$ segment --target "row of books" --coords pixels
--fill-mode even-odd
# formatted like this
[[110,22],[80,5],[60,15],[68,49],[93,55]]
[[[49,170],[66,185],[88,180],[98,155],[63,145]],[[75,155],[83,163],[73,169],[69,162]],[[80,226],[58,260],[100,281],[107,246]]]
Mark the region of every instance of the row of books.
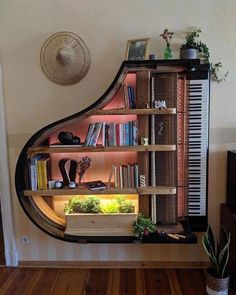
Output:
[[130,164],[130,163],[126,165],[113,165],[110,177],[109,176],[108,185],[109,185],[111,181],[113,174],[114,182],[114,187],[122,189],[123,188],[138,188],[139,186],[139,170],[138,165],[139,164],[135,163]]
[[86,136],[84,146],[97,146],[99,139],[101,139],[102,146],[132,146],[138,144],[138,122],[136,119],[135,121],[131,121],[124,123],[117,123],[101,122],[93,123],[89,124],[89,127]]
[[137,105],[135,91],[134,92],[134,87],[131,85],[125,84],[123,85],[124,97],[124,102],[125,108],[130,109],[136,109]]
[[35,190],[46,189],[48,188],[48,181],[50,177],[49,168],[49,158],[38,155],[29,159],[29,177],[31,190]]

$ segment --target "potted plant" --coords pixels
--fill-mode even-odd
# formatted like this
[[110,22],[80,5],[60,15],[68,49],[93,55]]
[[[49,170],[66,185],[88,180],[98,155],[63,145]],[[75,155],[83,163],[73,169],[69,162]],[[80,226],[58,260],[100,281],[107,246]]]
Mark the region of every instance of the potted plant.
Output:
[[150,218],[146,217],[142,214],[139,214],[134,224],[134,232],[135,238],[141,241],[146,237],[153,233],[157,231],[157,227],[156,226]]
[[133,234],[133,224],[136,220],[138,214],[135,211],[135,207],[133,202],[125,199],[101,200],[94,196],[89,196],[85,198],[81,198],[77,196],[72,196],[69,200],[65,207],[66,227],[65,234],[73,235],[90,236],[117,236],[115,235],[132,236]]
[[200,37],[200,33],[202,32],[200,28],[199,28],[192,31],[186,33],[185,38],[185,43],[180,46],[180,59],[194,59],[199,58],[201,59],[203,63],[210,63],[211,67],[211,78],[219,83],[225,81],[228,75],[228,71],[225,73],[220,77],[220,70],[222,67],[222,63],[220,62],[214,64],[210,62],[210,54],[208,46],[204,43],[197,39]]
[[197,40],[197,39],[200,35],[201,31],[201,29],[197,29],[190,32],[187,32],[185,36],[185,43],[181,45],[180,50],[180,58],[183,59],[194,59],[198,58],[199,48],[199,43]]
[[162,34],[159,35],[164,39],[166,43],[166,47],[164,51],[164,58],[165,60],[172,59],[172,49],[170,47],[170,42],[174,33],[175,32],[171,32],[167,29],[165,29]]
[[221,227],[221,231],[220,240],[215,244],[215,239],[210,225],[208,225],[207,232],[203,235],[202,242],[203,246],[206,252],[209,257],[211,265],[207,270],[207,285],[206,290],[209,295],[215,294],[214,295],[220,294],[218,295],[224,295],[228,294],[229,280],[229,274],[227,266],[228,262],[229,254],[229,250],[231,235],[224,227]]

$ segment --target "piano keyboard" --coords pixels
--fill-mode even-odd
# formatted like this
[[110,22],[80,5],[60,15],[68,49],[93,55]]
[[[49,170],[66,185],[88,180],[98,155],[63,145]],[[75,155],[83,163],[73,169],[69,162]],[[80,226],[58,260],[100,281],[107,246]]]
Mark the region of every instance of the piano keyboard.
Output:
[[206,216],[207,190],[207,164],[208,142],[208,123],[209,101],[209,80],[188,80],[187,85],[187,92],[188,118],[188,132],[187,136],[188,140],[188,201],[188,216]]

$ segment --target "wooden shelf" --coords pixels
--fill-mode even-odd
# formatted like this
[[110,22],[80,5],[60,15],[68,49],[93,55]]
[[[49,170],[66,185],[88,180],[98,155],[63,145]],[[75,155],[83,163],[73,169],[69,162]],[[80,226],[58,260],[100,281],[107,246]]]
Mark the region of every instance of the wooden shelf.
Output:
[[92,115],[136,115],[161,115],[172,114],[176,114],[176,108],[169,108],[161,109],[149,108],[147,109],[112,109],[98,110],[94,110],[92,113]]
[[55,147],[48,147],[40,146],[29,149],[28,152],[29,155],[32,156],[36,154],[62,153],[79,153],[100,152],[142,152],[157,151],[161,152],[162,151],[175,151],[176,149],[176,145],[151,145],[145,146],[141,145],[131,146],[111,146],[107,147],[99,146],[94,147],[80,146],[64,146],[62,147],[58,145]]
[[76,195],[95,195],[116,194],[131,194],[148,195],[155,194],[160,195],[158,194],[165,195],[176,194],[176,188],[174,187],[165,187],[161,186],[157,187],[153,187],[149,186],[150,187],[131,188],[119,189],[111,188],[105,189],[101,191],[92,191],[86,188],[69,189],[69,188],[62,189],[40,190],[34,191],[30,190],[26,190],[24,191],[24,195],[29,197],[32,196],[45,196]]

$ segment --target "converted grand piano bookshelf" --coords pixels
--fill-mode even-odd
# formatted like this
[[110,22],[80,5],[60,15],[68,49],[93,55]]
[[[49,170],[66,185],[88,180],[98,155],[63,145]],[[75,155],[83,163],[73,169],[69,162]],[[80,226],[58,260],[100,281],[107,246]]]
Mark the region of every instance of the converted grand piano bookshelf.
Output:
[[[82,196],[95,195],[102,199],[110,199],[121,195],[128,200],[132,199],[135,203],[136,213],[142,213],[150,218],[156,223],[158,228],[181,228],[188,238],[176,240],[156,236],[145,239],[146,243],[191,243],[196,242],[196,236],[192,234],[191,230],[201,231],[205,229],[207,222],[207,175],[208,129],[209,82],[209,65],[201,65],[199,60],[173,60],[167,61],[157,60],[155,61],[125,61],[121,66],[113,82],[104,95],[88,108],[73,115],[44,127],[31,137],[21,152],[16,169],[16,189],[20,203],[28,217],[41,229],[48,234],[59,239],[75,242],[132,242],[135,238],[131,235],[125,236],[119,235],[119,231],[113,236],[91,236],[91,234],[67,234],[65,217],[63,211],[63,205],[72,196]],[[32,189],[29,163],[33,157],[48,157],[50,165],[51,180],[62,180],[58,166],[60,159],[64,158],[71,159],[78,162],[82,157],[87,156],[91,158],[91,166],[84,176],[85,181],[102,180],[106,184],[114,164],[123,167],[137,163],[140,175],[145,176],[145,186],[131,187],[127,184],[121,188],[115,187],[114,174],[106,190],[98,191],[92,191],[85,187],[79,186],[73,189],[66,187],[59,189]],[[111,126],[122,126],[131,122],[137,122],[137,143],[130,140],[121,143],[116,132],[114,142],[108,142],[105,146],[101,134],[94,146],[85,146],[88,126],[97,122]],[[82,145],[60,145],[57,140],[58,134],[62,131],[69,131],[81,138]],[[124,85],[130,84],[135,90],[136,108],[127,108],[125,100]],[[166,108],[155,108],[155,104],[159,99],[166,102]],[[148,145],[141,143],[142,138],[148,138]]]

